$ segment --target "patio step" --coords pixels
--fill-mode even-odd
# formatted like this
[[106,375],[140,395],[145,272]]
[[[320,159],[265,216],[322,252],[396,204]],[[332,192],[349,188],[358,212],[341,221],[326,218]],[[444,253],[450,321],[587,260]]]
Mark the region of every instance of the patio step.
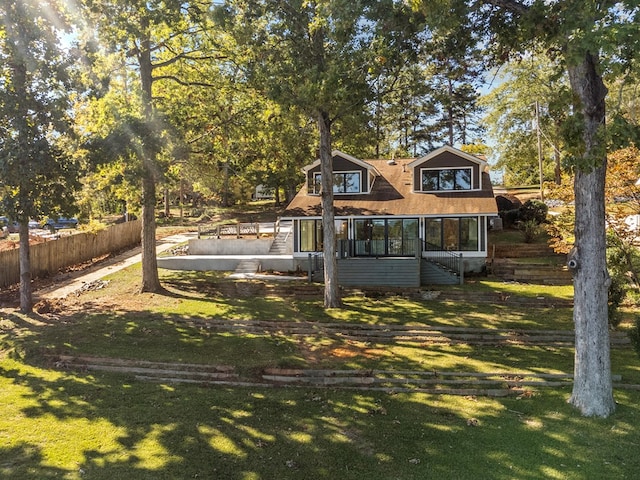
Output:
[[256,259],[246,259],[240,261],[235,270],[233,275],[253,275],[257,273],[260,269],[260,261]]

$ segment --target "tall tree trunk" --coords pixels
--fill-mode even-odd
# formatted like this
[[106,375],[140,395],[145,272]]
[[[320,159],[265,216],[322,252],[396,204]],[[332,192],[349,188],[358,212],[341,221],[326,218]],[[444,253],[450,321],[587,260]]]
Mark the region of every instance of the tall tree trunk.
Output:
[[31,313],[33,305],[32,296],[30,253],[28,221],[20,222],[19,231],[19,247],[20,285],[20,310],[24,313]]
[[336,240],[333,199],[333,173],[331,139],[331,121],[327,112],[320,112],[318,116],[318,122],[320,138],[321,187],[322,221],[323,233],[324,275],[325,288],[324,293],[324,308],[338,308],[342,306],[338,282],[336,251]]
[[575,201],[575,247],[572,259],[577,263],[574,272],[574,304],[575,346],[574,385],[569,402],[578,408],[583,415],[607,417],[614,411],[615,407],[612,390],[608,317],[608,289],[610,281],[606,263],[605,212],[604,192],[606,171],[606,149],[602,137],[605,121],[605,99],[607,91],[597,70],[597,57],[587,52],[579,64],[568,68],[572,90],[579,100],[584,122],[584,157],[577,166],[574,185]]
[[159,292],[162,288],[159,279],[157,264],[156,242],[155,238],[156,226],[155,214],[156,194],[156,184],[152,174],[145,173],[142,182],[142,269],[142,277],[141,292]]
[[[25,172],[31,171],[28,164],[31,160],[28,153],[33,142],[32,135],[29,128],[28,121],[30,117],[27,105],[28,92],[27,65],[22,61],[14,61],[10,63],[13,79],[13,86],[16,96],[16,125],[20,147],[20,171]],[[20,308],[23,313],[32,313],[33,300],[32,295],[30,254],[28,218],[21,217],[19,221],[19,242],[20,294]],[[22,209],[32,201],[27,192],[23,192],[22,187],[19,192],[20,202]]]
[[447,112],[447,122],[448,138],[448,142],[449,146],[454,146],[454,126],[453,97],[453,84],[452,80],[448,77],[448,105],[446,110]]
[[[156,203],[156,154],[154,147],[144,142],[142,156],[143,169],[142,188],[143,203],[142,208],[142,279],[141,292],[157,292],[162,289],[159,279],[157,264],[155,235],[156,231],[155,209]],[[152,88],[153,78],[152,73],[153,67],[151,57],[151,49],[148,24],[148,18],[143,15],[143,21],[146,25],[147,36],[141,43],[138,54],[138,58],[140,69],[140,76],[142,88],[142,101],[144,118],[149,128],[154,128],[154,118],[152,94]]]

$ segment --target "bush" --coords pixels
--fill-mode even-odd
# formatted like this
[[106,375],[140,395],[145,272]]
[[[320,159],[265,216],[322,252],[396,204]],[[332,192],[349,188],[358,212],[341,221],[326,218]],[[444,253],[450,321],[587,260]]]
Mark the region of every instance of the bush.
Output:
[[619,308],[626,296],[626,280],[622,275],[611,275],[611,283],[608,290],[608,319],[610,327],[615,328],[619,325],[622,319],[622,315]]
[[547,221],[548,207],[545,203],[535,200],[529,200],[517,208],[507,209],[499,209],[499,216],[502,218],[504,227],[509,228],[517,225],[521,223],[529,224],[530,222],[539,225]]
[[522,206],[519,210],[519,221],[524,222],[534,221],[538,224],[546,223],[548,211],[548,206],[543,202],[536,200],[527,200]]
[[496,198],[496,202],[499,212],[511,210],[516,210],[522,206],[522,202],[516,197],[511,195],[497,195]]
[[503,228],[510,228],[514,226],[519,220],[519,209],[513,209],[511,210],[504,210],[499,212],[499,215],[503,222]]
[[523,241],[526,243],[533,243],[539,235],[543,233],[544,229],[539,223],[534,220],[529,220],[525,221],[521,221],[517,223],[517,228],[522,232],[523,236]]
[[98,220],[92,219],[88,222],[80,225],[79,229],[85,233],[96,234],[101,231],[106,229],[107,225]]

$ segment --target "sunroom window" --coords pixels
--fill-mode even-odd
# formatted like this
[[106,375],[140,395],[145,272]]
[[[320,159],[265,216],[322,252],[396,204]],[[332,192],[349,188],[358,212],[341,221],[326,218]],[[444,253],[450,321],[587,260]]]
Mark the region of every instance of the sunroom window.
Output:
[[478,228],[479,222],[477,217],[447,217],[443,218],[429,218],[425,220],[425,250],[477,251],[479,247],[479,232]]

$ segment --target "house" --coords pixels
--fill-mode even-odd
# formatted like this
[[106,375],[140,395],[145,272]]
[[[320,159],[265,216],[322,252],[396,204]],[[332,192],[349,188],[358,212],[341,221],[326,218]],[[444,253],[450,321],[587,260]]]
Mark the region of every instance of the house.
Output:
[[[421,286],[425,284],[458,283],[466,272],[478,272],[484,268],[487,255],[487,233],[490,218],[498,214],[486,161],[446,145],[418,159],[374,160],[361,160],[339,151],[333,151],[334,208],[338,258],[338,280],[341,285]],[[322,216],[320,192],[320,160],[304,168],[306,183],[289,205],[280,220],[292,222],[294,258],[301,269],[308,269],[322,250]]]

